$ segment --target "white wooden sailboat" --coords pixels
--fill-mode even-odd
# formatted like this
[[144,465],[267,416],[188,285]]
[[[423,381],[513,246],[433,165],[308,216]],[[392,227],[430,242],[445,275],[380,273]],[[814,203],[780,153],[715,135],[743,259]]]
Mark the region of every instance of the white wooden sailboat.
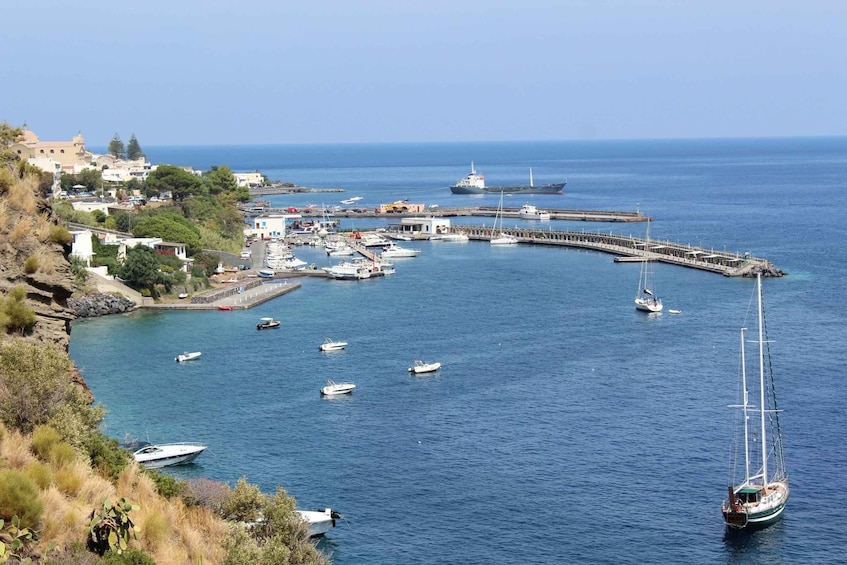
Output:
[[[731,406],[741,410],[741,437],[738,442],[743,452],[736,456],[736,465],[743,474],[740,481],[733,481],[728,488],[729,498],[722,503],[723,518],[728,528],[738,530],[748,530],[764,528],[780,519],[790,493],[787,472],[784,465],[783,449],[779,424],[779,412],[777,408],[771,368],[769,346],[765,329],[762,305],[761,275],[757,275],[756,289],[758,313],[758,406],[750,403],[747,386],[744,335],[746,328],[741,328],[741,365],[742,393],[741,404]],[[751,465],[761,465],[759,469],[751,471]]]
[[650,247],[649,232],[650,222],[648,219],[647,226],[647,233],[645,241],[644,257],[641,266],[638,289],[634,302],[637,310],[652,313],[661,312],[663,308],[661,300],[655,295],[654,288],[653,263],[650,258]]
[[[501,191],[500,196],[500,200],[495,218],[492,236],[490,243],[492,245],[512,245],[518,243],[518,238],[503,232],[503,219],[502,215],[503,201],[503,192]],[[497,234],[498,226],[498,219],[500,220],[499,235]]]

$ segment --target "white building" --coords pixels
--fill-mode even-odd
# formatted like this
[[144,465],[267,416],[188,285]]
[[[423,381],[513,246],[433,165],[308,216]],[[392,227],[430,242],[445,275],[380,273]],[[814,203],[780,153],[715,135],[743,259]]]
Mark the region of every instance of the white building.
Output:
[[264,179],[261,173],[257,172],[253,172],[249,173],[232,173],[239,187],[259,187],[264,185]]
[[85,262],[86,266],[90,268],[90,261],[94,254],[93,250],[92,233],[90,230],[74,230],[70,232],[73,237],[71,256],[76,257]]
[[245,236],[255,236],[263,239],[276,238],[283,238],[286,233],[286,221],[303,217],[299,214],[272,214],[270,215],[263,215],[248,219],[247,224],[244,230]]
[[450,220],[446,218],[438,218],[428,217],[422,218],[416,217],[402,218],[398,228],[401,234],[416,238],[425,239],[437,235],[448,233],[450,232],[451,224]]

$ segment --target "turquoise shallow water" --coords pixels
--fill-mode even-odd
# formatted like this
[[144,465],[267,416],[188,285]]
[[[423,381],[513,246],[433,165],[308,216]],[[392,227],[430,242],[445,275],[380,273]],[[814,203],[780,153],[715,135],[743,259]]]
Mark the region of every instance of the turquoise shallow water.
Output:
[[[146,148],[152,159],[202,167],[220,163],[311,186],[340,186],[375,203],[404,198],[447,205],[459,200],[445,187],[463,175],[472,157],[487,176],[513,181],[530,165],[538,182],[567,177],[566,195],[531,197],[541,207],[632,210],[636,205],[654,218],[650,236],[762,255],[791,275],[764,283],[792,492],[784,521],[752,537],[725,539],[719,510],[727,479],[731,413],[725,406],[735,401],[737,330],[743,324],[753,282],[658,264],[656,288],[667,306],[683,314],[648,317],[633,309],[639,266],[614,263],[607,254],[535,247],[493,248],[483,243],[420,242],[421,256],[397,262],[396,276],[360,282],[305,280],[301,289],[245,312],[142,312],[74,323],[70,351],[99,400],[109,408],[105,431],[121,439],[127,434],[158,441],[201,441],[211,446],[194,465],[171,471],[180,478],[203,476],[233,482],[243,475],[268,491],[282,484],[304,508],[332,506],[348,518],[321,543],[337,563],[837,562],[846,537],[839,525],[845,519],[843,379],[845,323],[844,181],[847,142],[840,140],[474,144],[236,148]],[[356,382],[354,395],[326,401],[317,392],[327,378]],[[562,223],[553,227],[640,234],[644,225]],[[443,362],[436,375],[412,377],[405,371],[416,358]],[[319,353],[318,346],[326,336],[351,342],[344,352]],[[280,331],[256,332],[254,323],[263,315],[282,319]],[[296,255],[306,261],[329,264],[321,249],[299,248]],[[179,365],[172,360],[182,350],[203,350],[201,360]],[[304,205],[309,196],[273,197],[281,205]]]

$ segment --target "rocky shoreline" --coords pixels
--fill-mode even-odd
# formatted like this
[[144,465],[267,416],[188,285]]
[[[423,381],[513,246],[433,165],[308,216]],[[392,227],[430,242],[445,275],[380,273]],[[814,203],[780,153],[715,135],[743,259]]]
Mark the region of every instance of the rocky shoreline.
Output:
[[75,298],[68,299],[68,307],[72,309],[78,318],[87,318],[124,313],[135,309],[139,306],[135,302],[125,297],[116,294],[94,293]]

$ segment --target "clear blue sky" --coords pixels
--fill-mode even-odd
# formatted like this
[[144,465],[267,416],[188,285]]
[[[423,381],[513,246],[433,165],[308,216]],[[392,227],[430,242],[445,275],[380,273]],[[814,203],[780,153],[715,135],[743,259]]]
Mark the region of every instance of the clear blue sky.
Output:
[[0,0],[0,121],[29,126],[44,140],[68,139],[80,131],[89,146],[105,146],[116,132],[126,142],[133,132],[144,145],[673,138],[847,135],[847,0],[148,0],[134,1]]

